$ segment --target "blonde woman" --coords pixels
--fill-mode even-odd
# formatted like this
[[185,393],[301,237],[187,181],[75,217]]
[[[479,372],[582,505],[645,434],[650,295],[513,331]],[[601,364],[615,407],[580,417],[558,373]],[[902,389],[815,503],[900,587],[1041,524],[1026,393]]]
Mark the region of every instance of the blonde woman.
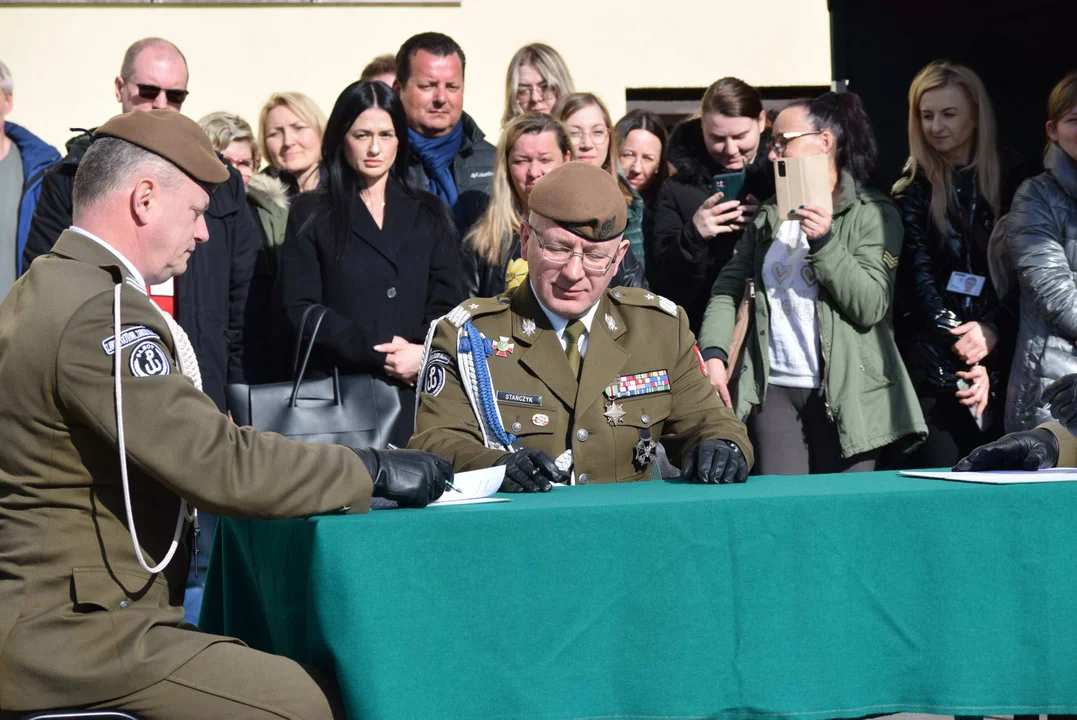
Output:
[[564,127],[549,115],[538,113],[525,113],[510,120],[503,129],[498,146],[490,201],[484,214],[465,237],[464,270],[465,294],[478,297],[495,296],[520,284],[527,273],[527,262],[521,258],[519,228],[527,206],[528,197],[535,182],[551,170],[571,160],[571,145]]
[[647,286],[644,274],[644,247],[651,242],[644,239],[642,203],[637,204],[631,186],[621,173],[619,162],[619,146],[610,114],[602,101],[593,93],[573,93],[562,98],[552,112],[565,126],[572,146],[573,159],[599,166],[618,181],[628,209],[629,222],[624,234],[632,245],[623,259],[619,271],[621,278],[615,277],[613,285],[621,284],[642,287]]
[[216,151],[239,172],[244,182],[248,206],[262,234],[262,238],[267,248],[277,248],[283,241],[287,220],[289,202],[287,190],[283,182],[266,174],[256,172],[261,164],[261,153],[250,125],[239,115],[221,111],[208,114],[199,120],[199,124],[206,133]]
[[1016,332],[1016,295],[1000,298],[989,275],[987,244],[996,222],[1007,209],[1021,176],[1019,159],[1004,160],[998,146],[995,119],[990,100],[980,78],[966,66],[939,60],[920,70],[909,88],[909,156],[904,175],[894,187],[894,198],[902,213],[905,235],[897,277],[895,332],[929,427],[929,438],[906,462],[911,467],[951,466],[983,442],[993,440],[1001,434],[1005,388]]
[[271,168],[267,173],[281,179],[289,189],[290,196],[318,188],[320,178],[319,164],[326,119],[321,109],[306,95],[296,92],[273,93],[263,106],[259,118],[259,141],[261,150]]
[[510,61],[506,77],[505,108],[501,122],[503,126],[515,117],[526,112],[549,113],[561,97],[574,92],[574,82],[562,56],[550,46],[540,43],[533,43],[520,48]]

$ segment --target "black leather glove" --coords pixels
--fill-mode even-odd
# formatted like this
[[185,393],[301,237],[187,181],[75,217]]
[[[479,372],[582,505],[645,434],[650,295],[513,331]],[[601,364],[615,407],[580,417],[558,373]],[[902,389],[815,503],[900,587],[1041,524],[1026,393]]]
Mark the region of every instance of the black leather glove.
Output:
[[494,466],[506,465],[506,474],[499,491],[512,493],[525,492],[550,492],[553,482],[564,483],[569,481],[568,474],[558,469],[553,460],[542,451],[526,448],[501,457]]
[[365,464],[373,480],[373,496],[396,501],[402,507],[421,508],[440,498],[453,474],[453,467],[449,462],[439,456],[416,450],[379,450],[352,448]]
[[682,471],[685,478],[691,482],[707,484],[718,484],[741,483],[746,481],[749,469],[742,453],[735,443],[726,440],[710,438],[702,441],[682,459]]
[[1050,384],[1043,392],[1041,401],[1045,404],[1049,404],[1051,413],[1072,435],[1077,429],[1077,374],[1070,374],[1059,379]]
[[1025,470],[1029,471],[1054,467],[1058,462],[1059,450],[1057,438],[1049,430],[1039,428],[1029,431],[1024,431],[1007,434],[998,440],[975,449],[954,467],[953,471]]

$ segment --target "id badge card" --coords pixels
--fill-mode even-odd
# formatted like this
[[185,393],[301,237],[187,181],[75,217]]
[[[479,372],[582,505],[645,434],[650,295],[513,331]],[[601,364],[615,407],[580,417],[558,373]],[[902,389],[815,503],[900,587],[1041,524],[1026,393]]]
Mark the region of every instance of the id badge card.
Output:
[[984,276],[959,272],[954,271],[951,276],[947,286],[947,291],[978,298],[981,294],[986,280]]

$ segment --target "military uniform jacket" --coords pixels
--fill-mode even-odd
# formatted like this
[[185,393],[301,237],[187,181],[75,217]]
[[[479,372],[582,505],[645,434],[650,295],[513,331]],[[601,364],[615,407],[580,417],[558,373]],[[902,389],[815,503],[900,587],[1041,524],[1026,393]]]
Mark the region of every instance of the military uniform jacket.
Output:
[[[119,466],[112,352],[120,352],[125,436],[134,520],[148,565],[154,566],[165,556],[174,535],[181,497],[212,514],[271,518],[368,509],[372,482],[361,460],[348,448],[302,444],[234,425],[175,366],[173,336],[145,293],[124,280],[131,278],[117,257],[90,239],[68,230],[60,238],[49,257],[37,260],[0,305],[0,431],[5,443],[0,458],[0,709],[21,710],[85,704],[126,695],[160,681],[210,644],[227,640],[181,625],[188,561],[185,542],[164,572],[151,576],[138,563],[127,526]],[[120,341],[113,338],[113,287],[122,281]]]
[[[435,326],[421,379],[417,431],[409,445],[448,458],[458,472],[492,466],[507,451],[486,446],[480,426],[459,377],[458,328],[467,318],[498,350],[486,360],[505,431],[517,436],[513,449],[535,448],[554,458],[571,448],[577,483],[631,481],[652,478],[651,469],[637,462],[635,449],[643,435],[663,443],[673,464],[705,438],[723,438],[737,443],[750,465],[754,456],[743,425],[721,402],[706,377],[685,312],[670,301],[641,289],[621,287],[607,291],[600,300],[591,328],[578,383],[558,339],[526,279],[519,287],[496,298],[468,300]],[[666,388],[615,399],[619,407],[611,410],[613,397],[635,383],[661,389],[663,373],[668,380]],[[611,384],[621,390],[609,392]]]

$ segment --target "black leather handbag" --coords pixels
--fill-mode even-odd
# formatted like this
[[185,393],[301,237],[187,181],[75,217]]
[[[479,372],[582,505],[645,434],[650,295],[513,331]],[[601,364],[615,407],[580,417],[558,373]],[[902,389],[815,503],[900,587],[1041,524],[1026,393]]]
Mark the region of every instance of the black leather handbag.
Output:
[[[251,426],[261,431],[275,432],[298,441],[337,444],[360,448],[384,449],[390,442],[403,448],[411,434],[413,424],[411,404],[402,404],[401,387],[386,379],[369,375],[341,375],[335,366],[330,377],[306,380],[305,375],[318,331],[328,309],[319,305],[310,305],[303,315],[297,336],[293,361],[293,381],[258,385],[231,384],[226,387],[227,404],[235,424]],[[315,315],[309,339],[303,349],[304,331],[311,314]]]

